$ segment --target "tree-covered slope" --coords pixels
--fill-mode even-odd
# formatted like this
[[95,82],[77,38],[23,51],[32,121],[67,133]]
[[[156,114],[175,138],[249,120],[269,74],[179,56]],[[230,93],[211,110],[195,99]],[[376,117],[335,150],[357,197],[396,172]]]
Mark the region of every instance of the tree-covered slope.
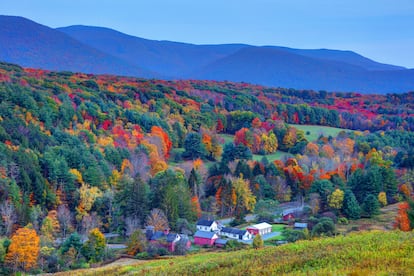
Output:
[[[39,261],[44,271],[55,272],[60,269],[70,269],[100,261],[104,258],[103,251],[92,252],[80,243],[78,233],[84,236],[91,235],[102,244],[101,232],[115,232],[124,236],[152,221],[152,214],[162,214],[163,225],[168,224],[173,232],[188,231],[200,216],[243,218],[247,213],[256,212],[258,216],[265,217],[277,203],[304,199],[309,205],[309,212],[318,217],[328,213],[334,218],[356,219],[361,216],[374,217],[380,207],[409,197],[414,185],[414,153],[413,94],[367,95],[264,87],[242,83],[191,80],[185,81],[150,80],[106,75],[92,75],[25,68],[0,62],[0,236],[19,240],[20,229],[26,226],[32,236],[39,235],[43,254]],[[311,129],[294,126],[307,124],[344,128],[334,134],[317,135],[312,141],[305,133]],[[18,269],[10,252],[4,263],[0,262],[1,273]],[[278,151],[289,153],[288,157],[270,161],[265,157]],[[400,228],[411,229],[406,215],[396,223]],[[51,241],[69,237],[63,245]],[[27,267],[19,270],[30,271]]]

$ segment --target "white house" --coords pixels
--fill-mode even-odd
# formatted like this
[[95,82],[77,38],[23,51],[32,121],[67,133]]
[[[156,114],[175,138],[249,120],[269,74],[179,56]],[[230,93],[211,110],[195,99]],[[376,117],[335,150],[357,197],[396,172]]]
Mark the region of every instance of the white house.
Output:
[[251,240],[252,238],[252,234],[245,230],[242,230],[234,228],[227,227],[223,227],[220,231],[219,233],[220,235],[225,236],[232,239],[243,240]]
[[219,226],[217,222],[212,220],[200,219],[199,221],[198,219],[196,226],[197,230],[203,231],[207,231],[209,232],[213,231],[214,232],[219,231]]
[[248,227],[246,229],[250,234],[255,235],[259,234],[262,235],[267,234],[272,232],[272,226],[269,224],[265,222],[261,222],[263,223],[256,224]]

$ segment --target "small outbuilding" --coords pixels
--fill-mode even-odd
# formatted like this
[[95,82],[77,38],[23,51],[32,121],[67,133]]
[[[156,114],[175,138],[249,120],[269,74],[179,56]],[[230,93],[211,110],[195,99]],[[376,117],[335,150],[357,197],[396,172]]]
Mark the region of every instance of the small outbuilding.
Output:
[[203,231],[198,230],[194,235],[194,244],[201,245],[207,245],[211,246],[214,245],[215,241],[219,238],[217,234],[213,232]]
[[306,223],[300,223],[296,222],[295,224],[294,222],[294,230],[302,230],[307,229],[308,224]]
[[228,241],[229,240],[224,239],[220,239],[220,238],[214,241],[216,242],[214,244],[216,247],[223,248],[225,247]]
[[269,224],[265,222],[261,222],[263,223],[256,224],[248,227],[246,229],[250,234],[254,235],[261,234],[259,235],[264,235],[272,232],[272,225]]

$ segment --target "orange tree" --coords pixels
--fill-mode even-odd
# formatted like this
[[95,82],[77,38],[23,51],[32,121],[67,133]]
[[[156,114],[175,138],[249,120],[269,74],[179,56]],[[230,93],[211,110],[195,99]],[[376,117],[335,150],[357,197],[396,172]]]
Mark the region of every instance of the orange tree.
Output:
[[27,228],[19,228],[16,232],[11,239],[11,243],[9,247],[8,252],[5,258],[5,263],[8,267],[12,268],[15,272],[19,270],[28,271],[32,269],[37,267],[37,260],[39,255],[40,245],[40,239],[35,230]]

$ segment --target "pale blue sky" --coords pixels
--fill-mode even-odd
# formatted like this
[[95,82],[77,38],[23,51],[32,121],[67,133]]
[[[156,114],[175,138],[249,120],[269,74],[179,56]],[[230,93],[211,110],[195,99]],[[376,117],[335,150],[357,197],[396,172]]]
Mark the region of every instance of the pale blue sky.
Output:
[[78,24],[109,27],[128,34],[150,39],[179,41],[199,44],[242,43],[257,45],[274,45],[298,48],[324,48],[352,50],[377,61],[414,68],[414,0],[349,0],[345,1],[335,0],[237,0],[149,0],[0,0],[0,14],[23,16],[50,27],[59,27]]

